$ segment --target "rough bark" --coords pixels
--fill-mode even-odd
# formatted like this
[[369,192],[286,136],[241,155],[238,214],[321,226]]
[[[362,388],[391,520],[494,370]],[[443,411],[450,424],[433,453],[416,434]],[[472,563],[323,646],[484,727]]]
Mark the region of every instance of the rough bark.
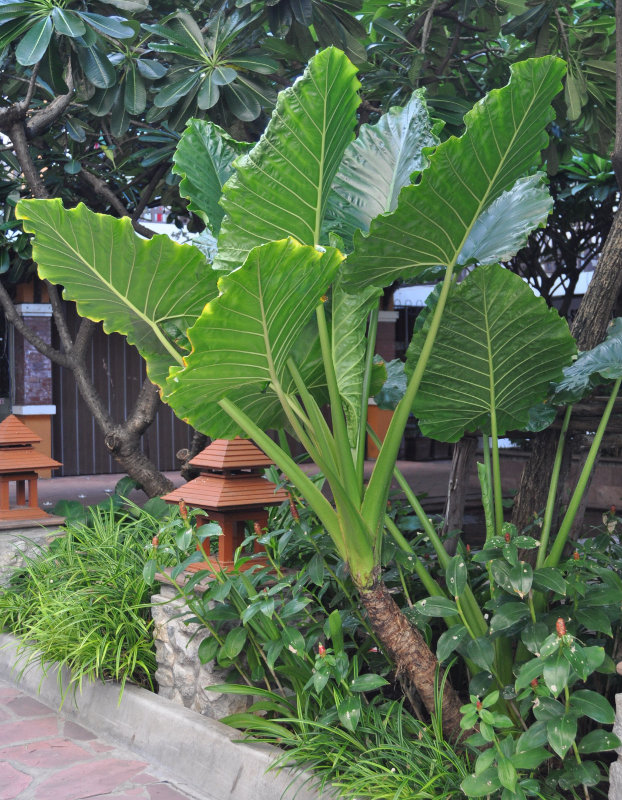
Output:
[[[438,667],[438,662],[418,630],[412,626],[397,605],[384,583],[377,581],[371,588],[359,590],[363,604],[367,612],[373,629],[395,664],[398,676],[402,679],[407,678],[415,687],[428,712],[432,714],[439,712],[435,705],[435,683]],[[448,737],[455,739],[460,735],[461,703],[459,696],[447,680],[442,703],[442,720],[443,730]]]
[[180,471],[184,480],[189,481],[197,477],[201,472],[197,469],[189,464],[190,460],[199,454],[209,443],[209,438],[198,431],[194,430],[190,448],[181,450],[177,452],[176,457],[182,464]]
[[[445,535],[453,531],[462,530],[468,485],[468,475],[476,452],[477,440],[475,436],[467,435],[460,441],[454,447],[448,485],[447,499],[444,514],[445,520],[442,531]],[[445,539],[445,548],[450,555],[454,555],[457,548],[458,536],[454,536],[449,539]]]

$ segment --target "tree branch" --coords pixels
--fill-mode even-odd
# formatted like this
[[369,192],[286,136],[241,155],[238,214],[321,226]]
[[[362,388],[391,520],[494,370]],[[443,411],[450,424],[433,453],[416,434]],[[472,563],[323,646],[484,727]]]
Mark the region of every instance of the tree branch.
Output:
[[84,359],[88,347],[93,337],[97,324],[88,318],[82,317],[79,328],[75,338],[74,344],[72,348],[72,356],[81,361]]
[[70,353],[73,347],[73,342],[70,335],[63,312],[62,305],[56,286],[46,280],[45,283],[47,287],[53,314],[53,318],[63,347],[66,354]]
[[[80,173],[81,178],[98,196],[109,204],[120,217],[131,217],[125,206],[104,181],[96,175],[83,168]],[[153,237],[154,232],[132,219],[132,224],[135,231],[140,235],[149,239]]]
[[18,121],[9,127],[6,132],[11,141],[21,169],[34,197],[40,199],[45,199],[49,197],[43,181],[30,155],[28,147],[24,121]]
[[160,389],[147,378],[145,378],[136,401],[123,426],[123,427],[129,434],[141,436],[153,421],[156,412],[160,404]]
[[0,282],[0,303],[4,310],[6,320],[13,325],[16,330],[41,353],[55,363],[64,367],[71,368],[71,361],[69,357],[54,348],[26,325],[16,309],[4,285]]
[[616,62],[616,126],[614,150],[612,156],[612,163],[618,186],[622,191],[622,1],[618,0],[615,5],[616,29],[616,51],[617,55]]
[[147,205],[151,200],[157,186],[160,181],[169,170],[169,164],[165,163],[158,166],[147,184],[141,193],[139,201],[132,215],[132,220],[135,224],[139,220]]

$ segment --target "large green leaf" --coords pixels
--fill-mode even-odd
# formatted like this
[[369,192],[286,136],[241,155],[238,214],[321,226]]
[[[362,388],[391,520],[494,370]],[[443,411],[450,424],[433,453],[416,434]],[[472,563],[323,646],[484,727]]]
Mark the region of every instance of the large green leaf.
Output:
[[280,93],[269,125],[256,146],[238,162],[236,172],[225,185],[222,201],[226,214],[220,234],[219,254],[215,267],[232,270],[244,262],[249,251],[257,245],[291,236],[303,244],[317,244],[331,184],[347,145],[353,137],[358,102],[356,70],[343,53],[333,48],[328,48],[313,58],[303,76],[290,88]]
[[192,118],[183,134],[175,152],[173,171],[182,177],[179,190],[181,195],[189,200],[188,208],[202,218],[214,235],[218,234],[224,212],[219,203],[223,185],[233,172],[233,160],[252,147],[248,143],[236,141],[218,126],[211,122]]
[[609,328],[605,340],[597,345],[591,350],[580,353],[575,362],[564,370],[564,376],[560,382],[555,385],[552,399],[554,403],[573,403],[594,390],[597,386],[622,376],[622,317],[617,317]]
[[[297,363],[307,383],[314,383],[319,359],[314,349],[317,336],[307,335],[305,329],[342,260],[338,251],[330,249],[324,253],[288,238],[253,249],[241,268],[219,279],[220,295],[209,303],[189,334],[194,351],[186,360],[187,367],[170,378],[171,392],[168,401],[178,415],[206,434],[217,437],[232,437],[241,431],[218,406],[218,401],[224,397],[230,398],[264,429],[282,427],[285,420],[275,389],[296,393],[286,373],[286,362],[290,354]],[[307,352],[293,353],[297,345]]]
[[381,290],[372,286],[355,293],[346,293],[341,286],[341,281],[337,280],[333,289],[332,316],[332,349],[338,386],[345,410],[348,433],[351,445],[355,447],[361,418],[361,395],[363,386],[364,366],[367,342],[365,322],[372,308],[376,305]]
[[[490,434],[490,415],[495,410],[499,436],[509,430],[522,428],[528,420],[530,407],[545,396],[550,382],[556,380],[577,350],[566,322],[540,298],[536,297],[530,288],[521,278],[497,265],[488,265],[476,269],[450,292],[436,340],[413,409],[424,435],[445,441],[458,441],[466,431],[481,430]],[[429,313],[426,321],[413,338],[408,353],[407,370],[412,373],[433,314]]]
[[43,56],[50,42],[53,31],[52,17],[49,15],[43,19],[37,20],[29,29],[17,46],[15,54],[19,64],[26,66],[36,64]]
[[402,188],[410,183],[411,175],[423,169],[427,161],[422,149],[439,143],[432,131],[432,127],[423,97],[423,90],[414,93],[405,107],[392,107],[375,125],[362,124],[357,139],[348,145],[338,172],[333,182],[326,213],[325,228],[339,234],[350,251],[355,230],[367,232],[372,220],[377,216],[394,210]]
[[466,264],[473,260],[481,264],[503,262],[514,256],[526,243],[529,234],[533,229],[544,226],[553,206],[553,200],[543,181],[544,176],[540,173],[517,180],[511,189],[501,195],[478,217],[458,258],[458,263]]
[[216,295],[216,278],[200,251],[190,245],[179,245],[163,234],[147,240],[135,235],[129,218],[118,219],[92,212],[82,204],[71,210],[64,210],[60,199],[20,201],[15,215],[23,221],[24,230],[35,235],[33,243],[33,258],[39,264],[39,276],[64,287],[64,298],[75,301],[81,315],[104,323],[104,331],[124,334],[146,360],[150,379],[163,386],[170,367],[181,363],[181,350],[174,342],[197,318],[206,302]]
[[420,182],[402,189],[396,211],[372,221],[368,237],[357,232],[354,242],[355,248],[346,265],[346,273],[353,286],[377,285],[386,287],[399,277],[415,278],[426,268],[439,265],[454,266],[479,216],[501,195],[512,188],[517,180],[537,161],[548,140],[546,126],[554,116],[550,103],[560,89],[565,66],[561,60],[551,57],[523,61],[512,66],[512,76],[508,86],[491,92],[465,116],[466,131],[461,138],[452,137],[438,146],[430,158],[430,165],[421,173]]

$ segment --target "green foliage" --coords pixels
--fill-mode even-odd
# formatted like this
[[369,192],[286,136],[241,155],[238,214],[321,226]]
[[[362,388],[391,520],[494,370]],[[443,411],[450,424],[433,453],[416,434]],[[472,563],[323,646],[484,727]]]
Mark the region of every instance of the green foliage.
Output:
[[[326,725],[339,723],[351,733],[358,727],[367,697],[375,697],[380,689],[389,685],[390,662],[378,650],[376,640],[353,598],[354,589],[344,562],[334,556],[317,518],[303,505],[284,505],[270,511],[270,526],[260,534],[250,533],[236,554],[233,571],[198,570],[188,579],[178,579],[193,547],[221,534],[215,524],[194,527],[191,520],[172,519],[160,528],[158,545],[144,567],[143,575],[151,581],[157,570],[174,561],[170,574],[179,596],[186,603],[188,618],[200,623],[208,636],[201,641],[198,654],[203,663],[214,661],[217,666],[229,670],[228,681],[242,680],[244,685],[231,684],[210,687],[210,691],[260,695],[264,711],[276,712],[265,698],[278,699],[277,706],[291,715],[297,710],[307,719],[317,720]],[[256,541],[265,547],[268,564],[255,563],[251,551]],[[252,711],[236,717],[237,727],[253,727],[257,720]],[[209,577],[207,589],[197,589],[197,584]],[[274,721],[266,722],[266,730],[274,730]],[[282,695],[285,686],[292,699]]]
[[[284,427],[286,419],[279,398],[296,390],[286,370],[287,360],[295,350],[299,368],[307,386],[317,392],[322,386],[320,355],[306,329],[316,307],[327,290],[342,260],[342,255],[330,247],[326,252],[296,243],[292,238],[264,245],[252,250],[242,267],[219,280],[221,295],[188,332],[194,352],[187,360],[187,368],[191,375],[192,388],[178,383],[176,374],[170,383],[177,413],[183,417],[194,418],[196,426],[210,435],[224,437],[237,435],[241,431],[218,406],[217,400],[224,395],[233,396],[241,408],[248,410],[264,429]],[[304,276],[304,297],[299,296],[301,276]]]
[[[146,241],[135,235],[130,221],[94,214],[84,204],[66,213],[59,199],[45,201],[21,201],[18,214],[27,231],[38,230],[35,257],[43,265],[42,273],[53,282],[68,281],[65,297],[75,300],[79,313],[104,322],[104,331],[124,333],[146,360],[150,378],[156,383],[164,381],[171,366],[182,362],[186,330],[196,319],[208,298],[216,296],[216,280],[200,251],[189,245],[179,245],[163,234]],[[171,281],[171,271],[184,270],[185,281]]]
[[63,688],[63,695],[86,680],[117,680],[122,689],[127,681],[152,687],[156,666],[149,606],[150,588],[141,575],[145,552],[160,525],[160,519],[143,511],[134,515],[116,512],[113,503],[107,508],[92,508],[88,522],[68,522],[48,548],[40,548],[30,555],[25,555],[25,564],[12,575],[9,586],[0,593],[0,622],[4,628],[19,637],[20,666],[24,668],[35,660],[46,670],[54,664],[66,665],[71,671],[71,682]]
[[223,185],[234,172],[233,161],[250,148],[249,144],[236,141],[220,128],[212,123],[195,119],[189,121],[188,126],[184,132],[175,151],[173,171],[183,177],[179,187],[180,194],[188,199],[188,209],[200,216],[213,234],[218,235],[224,212],[219,203]]
[[214,266],[220,269],[232,269],[244,262],[249,251],[258,245],[290,236],[307,245],[319,244],[324,216],[333,179],[339,167],[346,147],[353,137],[358,102],[356,70],[343,53],[331,48],[322,52],[311,61],[303,77],[290,88],[280,93],[274,115],[257,145],[236,166],[236,172],[224,188],[222,203],[226,216],[219,239],[219,254]]
[[[394,214],[376,219],[371,225],[368,238],[357,233],[353,255],[348,261],[346,269],[348,280],[355,286],[377,285],[385,286],[398,278],[416,279],[424,269],[441,265],[453,267],[460,262],[459,258],[480,215],[504,193],[512,189],[517,181],[537,160],[548,139],[543,126],[554,117],[549,103],[559,91],[564,65],[557,59],[543,58],[514,65],[509,86],[492,92],[465,116],[466,131],[460,139],[452,137],[437,147],[419,181],[403,190]],[[474,250],[468,257],[476,257]]]
[[[275,701],[279,730],[272,730],[257,717],[243,728],[258,738],[286,748],[286,753],[277,761],[276,768],[286,764],[301,770],[312,770],[311,785],[321,790],[330,788],[338,798],[388,800],[401,796],[419,800],[449,800],[460,792],[460,782],[469,772],[468,760],[439,735],[435,729],[426,726],[406,711],[400,702],[375,702],[362,706],[360,720],[355,730],[351,731],[298,716],[287,716],[289,710]],[[234,717],[225,721],[238,727],[238,720]]]
[[[424,435],[450,442],[458,441],[466,432],[479,430],[501,436],[509,431],[526,427],[530,408],[547,393],[548,385],[561,377],[563,367],[577,350],[566,323],[540,298],[534,302],[533,292],[523,280],[497,265],[476,268],[464,281],[451,287],[431,357],[412,410]],[[425,321],[412,340],[407,355],[406,374],[413,374],[433,316],[429,308]]]

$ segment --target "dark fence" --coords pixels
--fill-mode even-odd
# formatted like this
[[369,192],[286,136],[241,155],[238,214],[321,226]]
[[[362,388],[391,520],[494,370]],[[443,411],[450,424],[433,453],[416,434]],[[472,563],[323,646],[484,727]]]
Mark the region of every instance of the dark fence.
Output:
[[[104,437],[78,393],[73,373],[53,365],[53,399],[58,411],[53,419],[52,455],[64,465],[55,475],[80,475],[120,472],[121,468],[111,456],[104,443]],[[128,345],[122,336],[104,334],[102,327],[98,326],[91,348],[90,365],[91,376],[97,389],[107,404],[112,418],[120,422],[127,418],[145,378],[144,363],[135,348]],[[143,437],[142,451],[154,461],[159,470],[178,470],[180,465],[175,456],[180,449],[189,447],[192,431],[186,424],[178,420],[167,406],[162,405],[154,422]],[[70,329],[74,334],[80,322],[74,306],[70,303],[68,312]]]

